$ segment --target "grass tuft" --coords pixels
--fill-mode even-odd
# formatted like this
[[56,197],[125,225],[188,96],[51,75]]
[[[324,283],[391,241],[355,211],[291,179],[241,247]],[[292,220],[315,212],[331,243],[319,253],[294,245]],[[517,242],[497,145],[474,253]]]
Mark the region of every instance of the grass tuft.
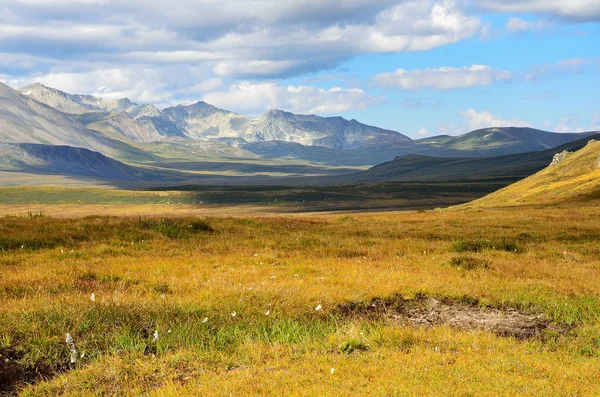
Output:
[[468,270],[481,269],[487,269],[490,267],[490,263],[488,260],[479,258],[472,256],[462,255],[460,256],[456,256],[451,259],[450,264],[455,267]]
[[363,351],[367,351],[369,348],[365,343],[359,340],[355,339],[351,339],[342,343],[339,348],[340,352],[348,355],[353,353],[356,352]]

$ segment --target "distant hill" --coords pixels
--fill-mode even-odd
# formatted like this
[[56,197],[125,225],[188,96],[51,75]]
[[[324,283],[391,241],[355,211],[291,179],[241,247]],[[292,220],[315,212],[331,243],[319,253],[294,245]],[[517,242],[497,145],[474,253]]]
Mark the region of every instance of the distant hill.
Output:
[[0,143],[0,171],[13,171],[48,174],[62,174],[83,176],[88,177],[130,181],[139,179],[143,177],[142,173],[134,167],[125,164],[88,149],[65,146],[57,146],[34,144],[12,144]]
[[539,172],[529,177],[498,191],[468,204],[467,207],[489,207],[567,203],[581,201],[600,200],[600,140],[592,140],[584,147],[574,152],[566,154],[565,158],[554,165],[548,166]]
[[341,183],[359,183],[391,181],[437,181],[499,178],[514,179],[524,178],[537,172],[549,165],[555,154],[566,150],[571,151],[578,150],[586,146],[589,140],[595,138],[600,140],[600,134],[589,137],[554,148],[541,151],[510,155],[468,158],[457,158],[437,157],[418,155],[406,155],[373,167],[368,170],[348,175],[344,175],[337,178]]
[[[414,142],[420,145],[426,145],[432,148],[455,149],[455,150],[476,152],[481,151],[495,152],[498,154],[504,154],[509,151],[527,152],[541,150],[558,146],[581,138],[583,136],[579,133],[556,133],[539,130],[531,128],[519,127],[503,127],[501,128],[489,128],[477,130],[456,137],[448,136],[442,136],[424,139]],[[592,131],[586,134],[593,134]]]
[[390,161],[397,157],[411,154],[432,157],[464,158],[469,157],[487,157],[540,151],[582,139],[595,134],[597,132],[575,133],[555,133],[527,128],[491,128],[475,131],[459,136],[442,136],[412,141],[411,140],[387,144],[375,144],[348,150],[339,150],[323,147],[314,147],[302,145],[298,143],[277,141],[245,143],[240,146],[265,158],[273,159],[277,158],[303,160],[330,165],[343,166],[351,166],[372,165]]

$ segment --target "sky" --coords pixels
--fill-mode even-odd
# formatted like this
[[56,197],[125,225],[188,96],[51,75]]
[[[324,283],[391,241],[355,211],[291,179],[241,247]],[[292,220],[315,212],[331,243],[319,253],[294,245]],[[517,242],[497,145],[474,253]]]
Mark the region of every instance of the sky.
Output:
[[74,94],[91,94],[110,99],[126,97],[138,103],[151,103],[161,107],[202,101],[255,118],[268,109],[281,109],[297,113],[346,117],[420,138],[442,134],[455,135],[485,127],[526,126],[557,132],[600,130],[600,0],[226,0],[51,0],[0,0],[0,81],[16,88],[36,82]]

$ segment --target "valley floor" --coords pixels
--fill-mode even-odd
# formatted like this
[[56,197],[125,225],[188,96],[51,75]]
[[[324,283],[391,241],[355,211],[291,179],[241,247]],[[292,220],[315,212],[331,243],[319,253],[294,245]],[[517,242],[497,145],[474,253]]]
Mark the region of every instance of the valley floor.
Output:
[[[600,392],[600,207],[592,204],[557,208],[476,209],[338,214],[266,214],[249,207],[237,214],[177,211],[160,216],[161,207],[45,205],[42,213],[4,204],[0,221],[0,394],[32,396],[121,395],[177,396],[184,395],[373,395],[524,396],[557,395],[595,396]],[[74,364],[65,337],[68,332],[73,337],[76,351]]]

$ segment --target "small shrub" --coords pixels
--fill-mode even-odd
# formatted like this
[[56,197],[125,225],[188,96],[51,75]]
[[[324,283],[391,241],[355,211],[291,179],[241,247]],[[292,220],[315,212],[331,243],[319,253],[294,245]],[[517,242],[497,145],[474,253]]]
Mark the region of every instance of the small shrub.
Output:
[[450,264],[455,267],[462,268],[467,270],[482,269],[488,269],[490,264],[488,260],[483,259],[471,256],[458,256],[452,258]]
[[509,252],[519,253],[523,253],[525,251],[524,250],[521,245],[517,242],[506,239],[503,239],[499,241],[493,246],[494,249]]
[[347,341],[346,341],[340,345],[339,349],[342,353],[347,354],[351,354],[356,351],[364,351],[368,350],[368,346],[366,344],[359,340],[355,339],[351,339]]
[[491,244],[489,240],[481,238],[471,240],[461,240],[454,243],[453,250],[456,252],[480,252],[485,249],[491,247]]
[[505,238],[495,240],[491,240],[483,238],[476,238],[478,239],[464,240],[460,240],[454,243],[453,250],[455,252],[480,252],[486,249],[490,249],[515,253],[523,253],[524,249],[518,241]]

